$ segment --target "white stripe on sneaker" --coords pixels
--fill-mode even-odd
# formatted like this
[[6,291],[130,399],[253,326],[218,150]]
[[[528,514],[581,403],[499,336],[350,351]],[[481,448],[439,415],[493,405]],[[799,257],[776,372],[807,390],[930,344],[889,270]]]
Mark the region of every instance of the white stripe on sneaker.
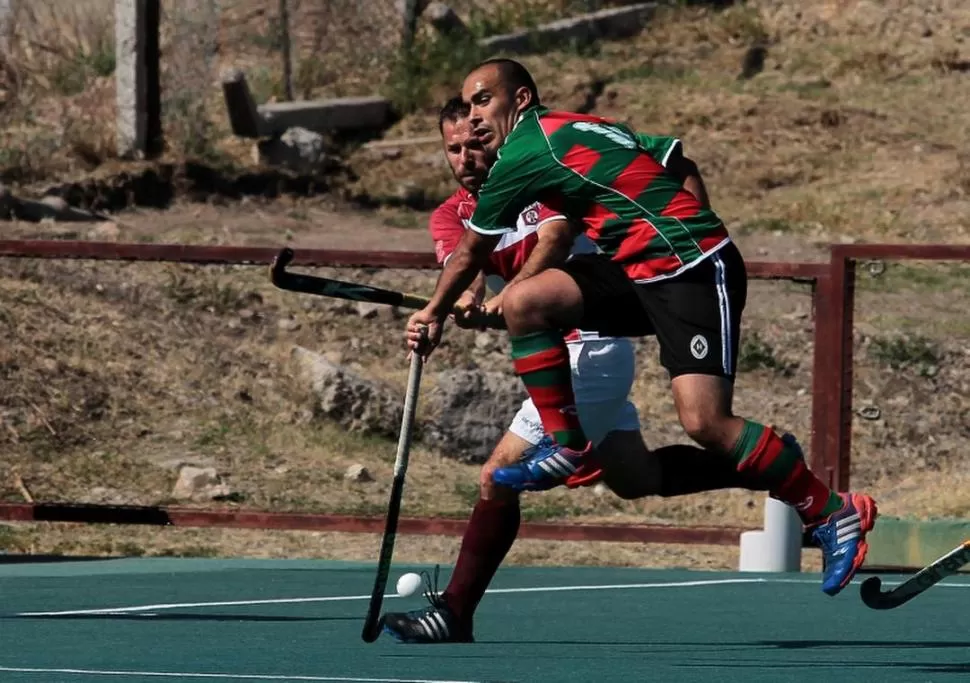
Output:
[[440,626],[441,630],[443,634],[443,639],[447,639],[450,635],[450,630],[446,621],[443,616],[440,612],[435,612],[433,616]]
[[555,477],[559,477],[564,476],[563,473],[559,471],[557,465],[549,460],[543,460],[538,463],[538,466],[551,476]]
[[855,513],[844,518],[836,520],[836,543],[839,545],[857,538],[861,536],[861,519],[859,513]]
[[563,469],[569,474],[575,472],[576,468],[567,458],[557,451],[550,459],[553,459],[562,466]]
[[860,521],[860,515],[857,513],[853,513],[853,514],[843,518],[836,520],[836,525],[837,527],[846,525],[847,524]]
[[437,624],[431,617],[435,615],[425,615],[419,619],[419,622],[423,627],[431,640],[441,640],[441,634]]
[[423,632],[425,636],[429,639],[433,639],[433,634],[427,623],[425,621],[424,617],[420,617],[416,620],[418,626]]

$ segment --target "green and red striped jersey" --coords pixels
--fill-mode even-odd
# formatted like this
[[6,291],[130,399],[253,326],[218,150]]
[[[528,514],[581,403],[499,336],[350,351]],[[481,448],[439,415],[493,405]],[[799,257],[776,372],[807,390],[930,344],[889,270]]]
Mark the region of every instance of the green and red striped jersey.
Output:
[[518,214],[536,200],[585,223],[587,235],[600,251],[620,264],[632,280],[644,282],[673,276],[694,265],[729,241],[729,234],[720,218],[683,187],[681,181],[663,168],[670,154],[681,147],[677,139],[638,135],[624,125],[601,118],[534,107],[525,111],[499,150],[498,157],[480,191],[477,206],[468,227],[482,234],[501,234],[514,229]]

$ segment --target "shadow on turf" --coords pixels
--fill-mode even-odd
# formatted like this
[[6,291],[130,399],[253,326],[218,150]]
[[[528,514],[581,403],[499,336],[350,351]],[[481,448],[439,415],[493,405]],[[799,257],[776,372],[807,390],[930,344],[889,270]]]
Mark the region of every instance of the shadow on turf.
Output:
[[782,649],[808,649],[817,648],[828,649],[840,647],[863,647],[901,649],[914,648],[965,648],[970,647],[970,642],[938,641],[918,641],[896,642],[865,640],[811,640],[807,641],[760,641],[754,644],[767,647],[774,647]]
[[786,670],[795,667],[812,667],[820,670],[825,669],[902,669],[925,673],[945,674],[970,673],[970,663],[945,664],[923,661],[889,662],[879,660],[826,662],[822,662],[814,660],[802,661],[768,662],[756,660],[748,662],[725,661],[717,662],[687,662],[677,665],[682,668],[752,669],[753,670],[782,669]]
[[117,613],[115,614],[79,614],[57,615],[19,615],[2,618],[7,619],[58,620],[120,620],[143,621],[205,621],[228,622],[296,622],[311,621],[315,622],[328,621],[358,621],[360,617],[308,617],[286,616],[244,615],[212,614],[165,613],[140,614],[136,613]]
[[[970,648],[970,642],[940,641],[919,641],[895,642],[868,640],[759,641],[751,642],[719,642],[715,643],[705,642],[655,642],[640,640],[623,641],[619,640],[600,641],[580,640],[545,640],[541,641],[531,640],[531,644],[540,645],[569,646],[595,646],[608,647],[621,646],[625,647],[640,646],[650,648],[668,646],[682,646],[708,648],[726,647],[739,648],[757,646],[784,649],[830,649],[838,647],[847,648],[865,647],[898,649],[949,648]],[[482,640],[481,643],[492,645],[509,645],[520,644],[521,641],[512,641]]]
[[22,564],[61,563],[118,560],[123,558],[115,557],[93,556],[42,555],[22,554],[10,554],[0,553],[0,564]]

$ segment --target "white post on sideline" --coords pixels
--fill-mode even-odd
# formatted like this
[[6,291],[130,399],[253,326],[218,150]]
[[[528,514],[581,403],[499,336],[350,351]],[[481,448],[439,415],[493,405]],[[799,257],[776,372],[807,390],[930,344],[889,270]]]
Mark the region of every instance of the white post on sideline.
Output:
[[743,572],[799,572],[801,568],[802,523],[796,511],[786,504],[766,495],[764,529],[760,531],[751,531],[741,533],[739,570]]

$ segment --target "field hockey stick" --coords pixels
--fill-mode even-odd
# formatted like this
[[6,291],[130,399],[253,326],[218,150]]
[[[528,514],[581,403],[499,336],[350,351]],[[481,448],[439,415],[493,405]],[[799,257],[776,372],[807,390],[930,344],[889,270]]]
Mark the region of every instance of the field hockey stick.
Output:
[[[373,286],[347,282],[330,278],[295,273],[286,270],[286,266],[294,259],[294,252],[288,248],[283,248],[275,257],[270,269],[271,280],[276,287],[284,290],[343,299],[389,305],[416,310],[420,310],[426,307],[430,301],[428,298]],[[507,329],[502,315],[488,314],[484,319],[485,326],[492,329]]]
[[881,580],[878,576],[867,579],[860,587],[860,597],[869,608],[880,610],[892,609],[902,605],[916,597],[946,577],[955,574],[965,565],[970,562],[970,541],[966,541],[912,576],[903,583],[888,591],[881,591]]
[[[366,643],[374,642],[380,634],[381,626],[381,610],[392,559],[412,436],[417,401],[423,365],[423,355],[416,350],[411,355],[409,376],[393,474],[393,479],[377,567],[377,572],[361,636]],[[422,332],[423,340],[427,339],[426,327]]]
[[417,310],[423,309],[429,302],[427,298],[372,286],[352,283],[334,279],[295,273],[287,271],[286,266],[294,259],[294,251],[289,248],[284,248],[275,257],[270,270],[272,283],[280,289],[336,298],[402,307]]

